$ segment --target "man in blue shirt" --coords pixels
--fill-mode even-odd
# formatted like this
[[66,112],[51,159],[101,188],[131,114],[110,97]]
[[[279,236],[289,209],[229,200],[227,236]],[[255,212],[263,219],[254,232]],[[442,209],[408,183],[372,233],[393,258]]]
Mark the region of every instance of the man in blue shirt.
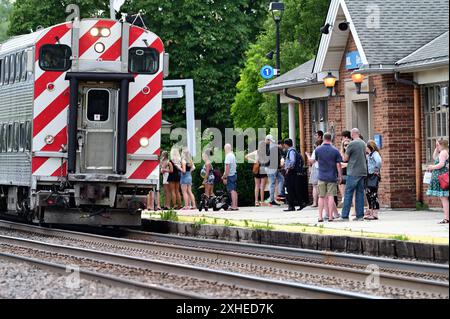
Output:
[[339,150],[332,145],[332,136],[329,132],[324,135],[324,141],[322,145],[315,150],[315,159],[319,164],[318,184],[319,192],[319,222],[323,222],[323,211],[325,208],[328,213],[330,223],[333,221],[333,213],[336,209],[336,205],[334,197],[337,196],[338,186],[342,180],[342,171],[341,164],[343,160]]

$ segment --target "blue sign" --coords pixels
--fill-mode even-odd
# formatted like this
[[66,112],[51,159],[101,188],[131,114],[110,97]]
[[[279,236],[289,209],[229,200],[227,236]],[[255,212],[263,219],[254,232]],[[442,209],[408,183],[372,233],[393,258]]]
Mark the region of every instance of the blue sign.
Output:
[[378,148],[381,149],[383,148],[382,137],[383,136],[379,134],[375,134],[377,135],[374,135],[374,139]]
[[264,79],[268,80],[273,78],[275,74],[275,71],[273,67],[265,65],[261,70],[261,75]]
[[347,53],[346,58],[346,69],[349,70],[359,69],[361,67],[362,63],[362,61],[360,55],[358,51],[355,51]]

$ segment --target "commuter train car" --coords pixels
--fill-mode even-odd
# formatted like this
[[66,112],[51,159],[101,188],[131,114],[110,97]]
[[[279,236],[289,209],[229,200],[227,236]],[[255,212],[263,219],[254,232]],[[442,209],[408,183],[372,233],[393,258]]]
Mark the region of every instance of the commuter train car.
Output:
[[0,212],[18,215],[36,223],[51,224],[64,224],[130,226],[141,225],[141,214],[148,192],[159,184],[159,162],[162,116],[162,90],[165,71],[163,42],[154,33],[126,22],[104,19],[85,19],[54,26],[29,34],[12,38],[0,45]]

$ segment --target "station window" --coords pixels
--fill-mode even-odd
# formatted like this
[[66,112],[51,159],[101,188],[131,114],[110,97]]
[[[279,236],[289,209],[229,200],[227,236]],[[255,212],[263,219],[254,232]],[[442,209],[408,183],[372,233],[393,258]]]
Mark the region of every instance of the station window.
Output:
[[159,67],[159,54],[156,49],[150,48],[132,48],[129,52],[129,72],[134,73],[150,74],[154,74],[158,71]]
[[315,132],[320,131],[327,132],[328,128],[328,101],[323,99],[316,99],[314,100],[310,100],[311,112],[312,139],[312,145],[315,145],[316,142],[315,137]]
[[107,90],[93,89],[88,91],[87,98],[87,119],[92,122],[106,122],[109,120],[110,92]]
[[43,45],[40,50],[39,55],[39,64],[40,68],[46,71],[66,71],[70,69],[72,64],[71,59],[72,52],[70,47],[66,45]]
[[[426,154],[427,162],[433,162],[433,155],[435,148],[436,142],[442,139],[448,139],[449,135],[449,108],[442,105],[441,96],[441,90],[442,86],[438,85],[424,87],[423,91],[425,124],[426,142]],[[444,85],[448,87],[448,84]]]

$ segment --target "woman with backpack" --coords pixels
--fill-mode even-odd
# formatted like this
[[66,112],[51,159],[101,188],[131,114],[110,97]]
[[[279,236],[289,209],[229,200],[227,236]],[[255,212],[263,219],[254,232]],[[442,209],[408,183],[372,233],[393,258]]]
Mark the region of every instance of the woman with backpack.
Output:
[[216,180],[215,174],[214,173],[214,169],[210,159],[211,154],[212,156],[212,151],[208,150],[206,150],[203,154],[202,158],[204,162],[204,165],[201,171],[201,176],[203,179],[203,184],[205,189],[204,194],[209,198],[213,197],[214,195],[214,187]]
[[255,193],[255,206],[259,207],[265,203],[265,191],[268,180],[268,176],[265,169],[264,164],[264,160],[266,157],[266,145],[265,141],[261,141],[258,146],[258,150],[255,151],[249,154],[244,158],[249,161],[253,161],[253,169],[252,169],[255,182],[254,195]]

